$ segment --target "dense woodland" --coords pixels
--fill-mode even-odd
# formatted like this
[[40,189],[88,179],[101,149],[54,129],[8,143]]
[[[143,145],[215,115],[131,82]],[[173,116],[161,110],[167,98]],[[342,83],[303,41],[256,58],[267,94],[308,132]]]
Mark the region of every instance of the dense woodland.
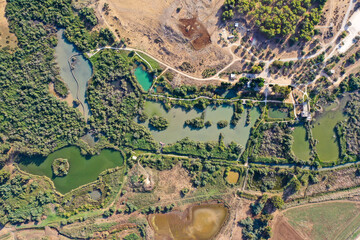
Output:
[[237,16],[245,16],[258,27],[260,31],[270,38],[272,38],[276,36],[287,37],[291,35],[293,41],[304,40],[309,41],[315,33],[314,27],[320,20],[321,10],[326,1],[327,0],[307,0],[303,1],[297,0],[286,1],[280,0],[258,0],[254,1],[248,0],[226,0],[223,7],[224,11],[222,17],[223,20],[229,20]]

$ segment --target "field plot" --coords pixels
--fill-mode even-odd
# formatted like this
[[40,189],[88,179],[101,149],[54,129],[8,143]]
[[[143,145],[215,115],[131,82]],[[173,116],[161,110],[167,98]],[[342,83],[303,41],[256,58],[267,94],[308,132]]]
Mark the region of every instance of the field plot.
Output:
[[352,235],[359,227],[360,222],[359,205],[355,203],[343,201],[345,202],[336,202],[316,204],[300,207],[295,207],[284,212],[284,216],[287,218],[289,223],[303,238],[315,240],[319,239],[346,239]]

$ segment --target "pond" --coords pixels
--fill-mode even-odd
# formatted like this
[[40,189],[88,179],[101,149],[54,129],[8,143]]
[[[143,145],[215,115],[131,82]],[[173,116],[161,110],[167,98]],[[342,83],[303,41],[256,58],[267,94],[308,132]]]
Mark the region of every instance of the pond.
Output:
[[207,204],[192,207],[187,209],[183,212],[176,211],[165,214],[153,214],[149,216],[149,221],[152,228],[155,232],[155,239],[163,239],[186,240],[206,240],[211,239],[220,231],[228,216],[228,210],[223,204]]
[[239,177],[239,173],[235,171],[229,171],[227,175],[226,180],[229,184],[236,184],[238,181]]
[[[18,162],[20,169],[29,173],[39,175],[44,175],[50,178],[54,183],[56,190],[64,194],[80,186],[96,180],[99,174],[104,170],[118,166],[122,166],[124,161],[121,153],[118,151],[107,149],[101,151],[99,155],[91,156],[82,156],[79,148],[74,146],[63,148],[49,155],[45,158],[40,156],[34,157],[22,157]],[[54,159],[63,157],[69,161],[70,167],[68,174],[63,177],[54,177],[51,166]]]
[[273,107],[269,107],[269,111],[268,115],[270,118],[279,119],[287,118],[288,116],[288,109],[284,108]]
[[[231,127],[230,125],[222,129],[217,128],[217,122],[221,120],[226,120],[230,123],[233,112],[233,107],[228,105],[223,105],[215,107],[213,105],[208,107],[204,110],[205,114],[205,121],[211,121],[213,125],[207,128],[205,127],[199,130],[197,129],[192,129],[187,126],[183,126],[186,120],[201,117],[201,110],[200,112],[194,109],[187,111],[183,108],[179,107],[172,108],[167,112],[160,103],[148,101],[145,104],[144,110],[149,117],[156,115],[164,117],[169,121],[169,125],[167,129],[163,131],[159,131],[149,128],[153,136],[156,141],[166,143],[166,144],[173,143],[186,137],[188,137],[192,140],[197,141],[218,141],[221,132],[224,136],[224,142],[227,144],[233,141],[245,147],[247,141],[249,137],[251,127],[253,126],[255,122],[260,116],[260,112],[259,108],[254,108],[250,111],[251,123],[246,126],[246,109],[242,114],[241,118],[235,128]],[[148,127],[148,120],[143,124]]]
[[309,143],[306,137],[306,130],[304,126],[300,125],[295,127],[293,132],[292,135],[294,139],[294,142],[292,146],[292,149],[295,155],[295,156],[301,160],[305,160],[305,161],[309,160],[310,156],[310,148]]
[[153,76],[144,69],[143,65],[139,64],[135,70],[134,74],[137,80],[142,87],[144,91],[148,91],[151,87],[153,80]]
[[349,99],[349,97],[345,97],[340,100],[338,104],[332,104],[328,106],[324,107],[325,111],[315,116],[314,128],[312,130],[313,135],[316,140],[318,140],[318,144],[316,144],[316,149],[318,154],[321,161],[326,162],[333,162],[338,160],[339,156],[339,149],[338,140],[336,136],[335,129],[336,124],[346,118],[343,112],[344,107]]
[[[62,29],[57,32],[58,43],[55,49],[55,53],[56,61],[60,69],[60,75],[62,79],[66,84],[69,88],[70,92],[74,99],[78,99],[81,103],[78,108],[84,114],[85,120],[90,116],[90,112],[88,104],[86,100],[86,94],[87,84],[92,75],[92,67],[90,61],[86,60],[77,50],[74,45],[67,40],[64,35],[64,29]],[[75,60],[73,64],[74,68],[73,72],[74,76],[73,77],[69,63],[70,58],[75,54],[79,54],[81,55],[74,56]],[[74,77],[75,76],[77,80],[77,82]]]

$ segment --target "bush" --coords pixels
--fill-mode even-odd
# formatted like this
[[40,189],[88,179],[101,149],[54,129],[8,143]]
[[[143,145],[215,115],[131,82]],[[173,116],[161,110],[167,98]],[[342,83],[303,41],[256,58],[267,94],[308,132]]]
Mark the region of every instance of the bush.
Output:
[[156,116],[154,116],[150,118],[149,123],[152,127],[160,131],[164,130],[168,127],[169,123],[168,123],[167,119],[166,119],[162,117]]
[[70,165],[67,159],[59,158],[58,158],[53,161],[52,166],[53,173],[54,175],[59,177],[66,176],[68,173]]
[[227,122],[229,121],[223,120],[222,120],[218,122],[217,123],[218,128],[223,128],[227,127],[229,123]]

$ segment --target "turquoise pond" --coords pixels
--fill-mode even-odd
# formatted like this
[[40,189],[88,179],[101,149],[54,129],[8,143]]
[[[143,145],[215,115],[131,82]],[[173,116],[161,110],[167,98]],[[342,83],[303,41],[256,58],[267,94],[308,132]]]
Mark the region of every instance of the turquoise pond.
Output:
[[138,65],[138,67],[136,68],[134,73],[137,80],[142,87],[144,91],[148,91],[150,89],[153,82],[153,78],[152,74],[148,73],[144,68],[142,65]]

